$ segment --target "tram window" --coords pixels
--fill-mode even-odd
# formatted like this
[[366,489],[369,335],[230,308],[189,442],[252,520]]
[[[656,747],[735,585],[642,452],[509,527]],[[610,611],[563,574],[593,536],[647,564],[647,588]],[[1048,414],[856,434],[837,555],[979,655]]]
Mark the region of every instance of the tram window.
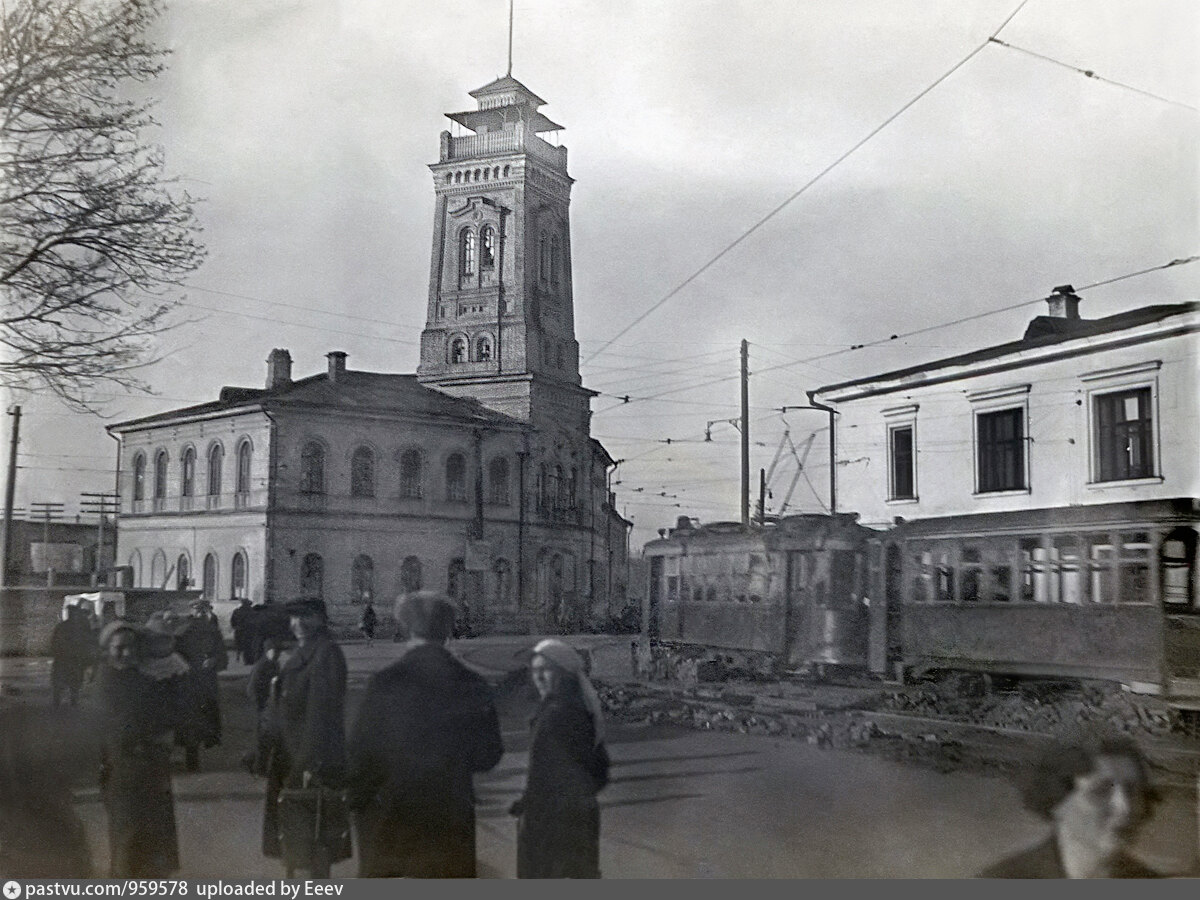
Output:
[[1019,540],[1019,549],[1021,560],[1021,578],[1019,587],[1020,593],[1019,600],[1023,602],[1034,602],[1037,598],[1036,582],[1038,578],[1037,567],[1035,560],[1035,554],[1040,547],[1040,541],[1036,538],[1024,538]]
[[1081,604],[1087,600],[1087,589],[1078,540],[1074,534],[1054,537],[1053,544],[1057,565],[1058,585],[1057,598],[1058,602],[1077,604]]
[[965,602],[975,602],[979,600],[979,591],[980,571],[977,569],[972,568],[962,570],[962,593],[961,600]]
[[703,602],[703,587],[697,586],[693,589],[692,600],[694,602]]
[[679,580],[678,576],[667,576],[667,598],[668,602],[674,602],[678,600],[679,594]]
[[1118,603],[1146,603],[1151,601],[1150,566],[1151,546],[1146,542],[1130,540],[1148,537],[1143,533],[1135,533],[1123,536],[1119,571],[1120,575],[1120,592]]
[[1116,603],[1117,597],[1113,566],[1115,559],[1114,547],[1109,543],[1107,535],[1093,539],[1090,549],[1092,580],[1091,588],[1093,601],[1099,603]]
[[1163,595],[1163,602],[1174,608],[1186,607],[1190,601],[1191,556],[1186,540],[1173,538],[1164,541],[1162,545]]
[[936,579],[937,601],[942,602],[952,602],[956,600],[955,583],[955,570],[950,564],[946,553],[942,552],[941,559],[936,571]]
[[1007,565],[992,566],[991,573],[991,594],[989,598],[990,602],[1010,602],[1011,567]]

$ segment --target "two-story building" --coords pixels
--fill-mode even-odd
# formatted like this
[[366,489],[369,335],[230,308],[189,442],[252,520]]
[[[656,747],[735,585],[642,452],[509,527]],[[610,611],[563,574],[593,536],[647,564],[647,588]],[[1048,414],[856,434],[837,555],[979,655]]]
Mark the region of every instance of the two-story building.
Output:
[[956,666],[1034,674],[1054,672],[1106,677],[1114,671],[1155,684],[1200,677],[1200,663],[1181,647],[1200,623],[1195,571],[1200,489],[1200,373],[1196,356],[1200,303],[1148,306],[1099,319],[1080,318],[1078,298],[1067,285],[1048,297],[1049,313],[1032,319],[1022,339],[907,368],[819,388],[809,397],[834,409],[838,510],[857,512],[863,525],[879,530],[872,601],[872,667],[882,672],[904,657],[953,660]]
[[330,352],[326,372],[293,381],[291,354],[278,348],[270,353],[265,388],[222,388],[218,400],[111,426],[121,441],[121,516],[117,562],[132,567],[136,585],[199,585],[207,597],[278,601],[300,596],[324,598],[336,614],[371,597],[389,603],[400,593],[424,587],[446,591],[468,607],[473,626],[508,631],[567,629],[609,622],[625,607],[628,522],[616,512],[606,477],[614,461],[590,433],[590,392],[582,386],[575,338],[568,210],[572,180],[566,171],[567,151],[538,136],[558,127],[539,111],[543,101],[509,75],[473,92],[479,109],[448,115],[472,135],[441,134],[440,160],[433,164],[435,211],[427,316],[416,375],[361,372],[346,368],[346,353]]

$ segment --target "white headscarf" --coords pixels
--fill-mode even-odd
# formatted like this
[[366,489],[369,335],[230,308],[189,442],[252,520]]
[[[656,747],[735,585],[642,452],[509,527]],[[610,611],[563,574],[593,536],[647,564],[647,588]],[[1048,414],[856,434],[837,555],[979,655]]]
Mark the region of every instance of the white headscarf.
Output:
[[533,654],[542,656],[565,671],[575,676],[579,684],[584,703],[593,720],[594,730],[594,744],[598,745],[604,740],[605,730],[602,706],[596,691],[586,673],[583,660],[579,653],[567,644],[557,639],[545,639],[533,647]]

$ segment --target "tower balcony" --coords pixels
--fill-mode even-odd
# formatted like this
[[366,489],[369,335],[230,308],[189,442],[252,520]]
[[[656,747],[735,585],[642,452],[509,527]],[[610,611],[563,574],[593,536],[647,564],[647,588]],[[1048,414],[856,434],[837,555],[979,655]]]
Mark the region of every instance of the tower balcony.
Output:
[[482,159],[503,153],[524,152],[536,157],[563,171],[567,168],[567,148],[550,144],[535,134],[529,133],[518,127],[514,129],[474,134],[458,137],[444,133],[441,151],[441,161]]

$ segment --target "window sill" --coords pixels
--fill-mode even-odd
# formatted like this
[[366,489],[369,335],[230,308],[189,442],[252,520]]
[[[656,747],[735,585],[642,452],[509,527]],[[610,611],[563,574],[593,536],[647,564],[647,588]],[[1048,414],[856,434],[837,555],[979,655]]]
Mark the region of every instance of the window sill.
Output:
[[1089,482],[1085,485],[1088,490],[1102,490],[1114,488],[1148,486],[1162,484],[1165,479],[1161,476],[1150,476],[1141,478],[1118,480],[1099,482]]
[[977,491],[972,494],[973,497],[983,499],[995,497],[999,498],[1016,496],[1028,495],[1032,492],[1029,487],[1024,488],[989,491]]
[[919,503],[919,497],[914,496],[915,497],[890,498],[884,502],[889,506],[910,505],[915,505]]

